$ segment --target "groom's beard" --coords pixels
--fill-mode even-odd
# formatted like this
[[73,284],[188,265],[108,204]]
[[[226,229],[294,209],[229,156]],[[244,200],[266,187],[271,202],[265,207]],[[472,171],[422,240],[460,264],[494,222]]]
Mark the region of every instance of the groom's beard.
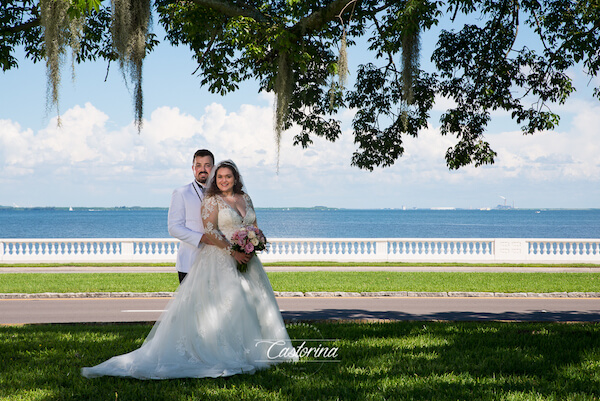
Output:
[[201,173],[200,172],[196,178],[197,182],[198,182],[204,185],[206,184],[208,179],[209,173],[205,172]]

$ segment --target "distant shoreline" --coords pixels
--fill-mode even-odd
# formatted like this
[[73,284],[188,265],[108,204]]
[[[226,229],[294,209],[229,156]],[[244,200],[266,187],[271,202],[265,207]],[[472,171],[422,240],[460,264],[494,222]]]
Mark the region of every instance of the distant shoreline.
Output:
[[[361,210],[368,211],[380,210],[407,211],[421,211],[425,210],[436,211],[562,211],[593,211],[600,210],[600,208],[522,208],[513,207],[507,208],[502,207],[488,208],[469,208],[437,207],[423,208],[411,207],[366,209],[354,208],[341,208],[321,206],[316,206],[312,207],[256,207],[256,210],[277,210],[281,211],[294,210],[322,210],[326,211],[339,210],[357,211]],[[40,210],[49,211],[47,210],[68,211],[114,211],[157,210],[168,210],[168,207],[152,207],[130,206],[100,207],[56,207],[52,206],[36,207],[4,206],[0,205],[0,210],[21,210],[25,211]]]

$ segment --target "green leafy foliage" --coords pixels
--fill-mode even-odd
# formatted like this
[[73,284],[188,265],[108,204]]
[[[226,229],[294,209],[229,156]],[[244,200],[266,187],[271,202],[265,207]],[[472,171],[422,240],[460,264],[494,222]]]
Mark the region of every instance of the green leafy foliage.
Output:
[[[449,169],[494,163],[496,154],[484,137],[493,111],[502,110],[520,125],[525,135],[556,128],[561,119],[551,108],[566,101],[576,89],[567,72],[574,67],[582,68],[591,77],[597,76],[600,69],[600,2],[596,0],[448,0],[243,0],[155,0],[155,12],[167,33],[166,40],[174,46],[188,46],[198,63],[197,74],[202,85],[212,92],[223,95],[237,90],[244,80],[257,80],[261,91],[274,91],[278,98],[275,121],[278,133],[295,125],[301,130],[293,139],[293,143],[307,148],[318,135],[334,142],[342,133],[338,112],[346,107],[356,111],[352,124],[356,149],[351,163],[366,170],[393,165],[403,154],[403,138],[417,135],[427,124],[436,98],[446,98],[453,104],[440,116],[441,134],[456,137],[456,144],[445,152]],[[38,61],[42,56],[38,3],[34,0],[6,0],[0,12],[0,64],[4,70],[18,67],[13,51],[16,46],[25,46],[28,57]],[[117,59],[108,35],[110,7],[98,0],[72,0],[71,13],[87,15],[77,62],[99,58],[112,61]],[[344,72],[345,54],[351,59],[358,45],[370,54],[349,75],[354,81],[354,88],[335,81],[336,74]],[[444,22],[431,55],[421,54],[421,39]],[[158,43],[150,34],[147,39],[147,52]],[[533,33],[526,42],[518,40],[524,32]],[[594,96],[600,99],[600,88],[594,88]],[[433,64],[422,63],[424,57],[430,58]]]
[[23,46],[27,56],[35,60],[39,60],[36,49],[40,49],[43,39],[41,29],[39,26],[39,13],[38,2],[35,0],[26,0],[22,1],[12,0],[3,0],[0,10],[0,66],[3,71],[18,67],[18,61],[14,55],[14,49],[18,46]]

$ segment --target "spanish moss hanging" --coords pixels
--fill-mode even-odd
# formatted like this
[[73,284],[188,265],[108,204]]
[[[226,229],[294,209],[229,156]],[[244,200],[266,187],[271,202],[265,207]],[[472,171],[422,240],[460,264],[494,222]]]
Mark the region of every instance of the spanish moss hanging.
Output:
[[293,89],[293,73],[292,64],[290,63],[288,54],[280,51],[278,59],[278,66],[274,89],[276,94],[275,109],[275,135],[277,150],[277,171],[279,168],[279,161],[281,137],[289,112],[289,105],[291,100]]
[[112,24],[111,28],[114,47],[117,53],[119,60],[119,65],[124,76],[125,82],[128,83],[128,75],[134,86],[133,90],[135,115],[135,124],[139,132],[142,128],[143,120],[142,67],[146,52],[146,44],[148,32],[150,24],[151,10],[151,5],[150,0],[111,0],[112,8]]
[[[61,77],[61,70],[64,60],[67,46],[71,46],[73,50],[73,64],[79,49],[79,42],[83,25],[83,17],[74,18],[69,16],[69,9],[72,5],[71,0],[40,0],[40,6],[41,22],[44,32],[44,47],[46,60],[47,80],[47,108],[56,107],[58,125],[61,125],[59,106],[59,92]],[[74,67],[72,74],[74,79]]]
[[414,79],[418,73],[420,50],[420,30],[415,30],[413,31],[407,32],[403,35],[402,46],[402,68],[403,96],[406,103],[410,105],[414,103],[414,92],[413,88],[414,84]]

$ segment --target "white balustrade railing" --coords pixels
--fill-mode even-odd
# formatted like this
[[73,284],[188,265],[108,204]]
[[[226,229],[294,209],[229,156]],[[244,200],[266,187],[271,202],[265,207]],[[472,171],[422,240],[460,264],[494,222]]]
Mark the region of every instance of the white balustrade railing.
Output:
[[175,261],[179,240],[173,239],[84,239],[0,239],[0,262],[9,263],[78,263],[133,262],[166,263]]
[[[522,239],[516,238],[482,239],[421,238],[270,238],[267,250],[260,254],[262,262],[297,262],[320,261],[345,262],[438,262],[490,263],[523,262],[564,263],[600,263],[600,239]],[[122,262],[175,263],[179,239],[81,239],[0,239],[0,263],[98,263]]]

